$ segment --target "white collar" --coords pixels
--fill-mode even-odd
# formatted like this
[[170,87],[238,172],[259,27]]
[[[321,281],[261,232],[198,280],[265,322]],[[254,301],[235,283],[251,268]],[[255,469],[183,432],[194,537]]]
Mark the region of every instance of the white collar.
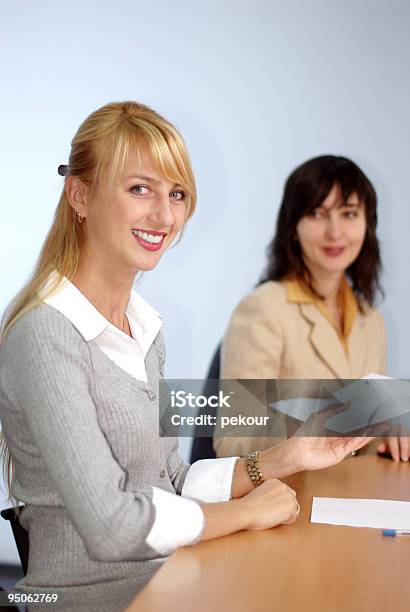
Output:
[[[81,292],[78,288],[65,277],[62,277],[61,282],[54,293],[46,297],[43,301],[56,309],[69,319],[87,341],[95,339],[108,329],[114,327],[94,306]],[[137,340],[145,355],[162,326],[162,320],[161,315],[132,289],[126,312],[130,325],[133,338]]]

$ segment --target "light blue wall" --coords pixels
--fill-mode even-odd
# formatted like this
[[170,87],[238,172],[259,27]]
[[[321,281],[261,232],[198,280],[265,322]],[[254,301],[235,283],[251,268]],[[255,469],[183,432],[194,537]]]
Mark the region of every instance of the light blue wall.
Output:
[[[0,309],[4,307],[30,273],[51,220],[63,182],[56,167],[67,160],[70,139],[82,118],[109,100],[135,99],[150,104],[180,127],[191,152],[199,190],[198,210],[181,244],[168,254],[157,270],[145,276],[140,286],[143,295],[164,315],[168,350],[167,373],[169,377],[202,377],[234,305],[256,282],[264,263],[264,251],[272,233],[283,183],[290,170],[306,158],[323,153],[338,153],[354,158],[374,182],[380,199],[380,236],[383,246],[386,298],[382,308],[388,325],[390,374],[407,378],[410,340],[408,262],[410,211],[408,191],[410,127],[410,83],[408,77],[410,6],[407,0],[325,0],[187,1],[73,0],[69,2],[19,1],[4,3],[1,12],[2,31],[0,54],[1,80],[1,180]],[[7,530],[0,525],[0,561],[16,557]]]

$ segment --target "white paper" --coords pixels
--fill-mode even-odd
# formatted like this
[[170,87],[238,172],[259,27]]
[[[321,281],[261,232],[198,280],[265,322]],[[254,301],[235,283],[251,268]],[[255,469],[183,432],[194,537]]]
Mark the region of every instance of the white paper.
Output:
[[[344,412],[329,417],[326,422],[326,429],[342,434],[361,429],[390,419],[408,414],[410,410],[410,385],[409,381],[395,380],[393,388],[385,380],[393,380],[388,376],[372,373],[357,381],[332,393],[332,398],[323,399],[315,398],[294,398],[275,402],[271,404],[272,408],[301,421],[305,421],[313,414],[329,406],[339,403],[350,402],[350,407]],[[368,384],[368,391],[364,394],[364,386]],[[325,389],[327,381],[322,381]],[[362,382],[370,379],[371,383]],[[391,394],[394,389],[394,398]]]
[[[407,414],[410,410],[410,384],[403,380],[395,380],[393,387],[387,377],[378,376],[379,380],[375,380],[375,375],[364,377],[368,379],[373,378],[370,382],[357,381],[333,394],[341,403],[352,402],[347,420],[346,414],[340,413],[327,420],[326,427],[331,430],[341,433],[345,433],[359,429]],[[363,384],[368,386],[367,392],[363,393]]]
[[384,529],[391,529],[410,530],[410,502],[389,500],[368,499],[329,498],[315,497],[313,499],[311,517],[311,523],[315,523]]

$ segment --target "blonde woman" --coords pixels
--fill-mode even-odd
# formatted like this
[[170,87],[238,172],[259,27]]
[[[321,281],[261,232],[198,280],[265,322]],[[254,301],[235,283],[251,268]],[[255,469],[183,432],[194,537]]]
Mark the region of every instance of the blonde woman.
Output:
[[185,144],[176,129],[155,111],[134,102],[108,104],[87,117],[73,139],[68,165],[58,169],[65,177],[64,189],[32,279],[9,308],[5,320],[0,347],[0,414],[5,436],[2,442],[12,495],[25,504],[20,523],[29,531],[30,547],[28,574],[19,586],[27,594],[57,594],[57,609],[114,611],[125,607],[152,575],[166,555],[179,547],[244,529],[257,530],[295,521],[299,510],[295,492],[275,478],[303,469],[316,469],[330,465],[364,443],[364,439],[291,440],[259,456],[256,489],[249,476],[250,464],[237,458],[198,462],[190,468],[179,458],[176,439],[158,438],[158,381],[163,375],[165,356],[160,315],[131,289],[137,272],[153,270],[168,247],[176,240],[195,208],[195,183]]

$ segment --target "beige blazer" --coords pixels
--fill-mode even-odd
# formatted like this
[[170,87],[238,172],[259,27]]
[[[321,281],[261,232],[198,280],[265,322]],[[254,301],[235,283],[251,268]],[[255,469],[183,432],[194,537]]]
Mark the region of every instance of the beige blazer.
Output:
[[[234,311],[228,326],[222,346],[221,378],[230,379],[357,379],[371,372],[386,373],[386,333],[382,315],[378,310],[368,307],[364,313],[357,314],[347,341],[347,353],[336,330],[313,303],[295,303],[288,300],[285,283],[270,281],[259,286],[241,301]],[[214,446],[218,456],[244,455],[252,450],[268,448],[276,440],[260,437],[256,438],[220,437],[217,430],[214,437]],[[278,423],[279,430],[283,424],[283,436],[287,433],[284,424]]]

